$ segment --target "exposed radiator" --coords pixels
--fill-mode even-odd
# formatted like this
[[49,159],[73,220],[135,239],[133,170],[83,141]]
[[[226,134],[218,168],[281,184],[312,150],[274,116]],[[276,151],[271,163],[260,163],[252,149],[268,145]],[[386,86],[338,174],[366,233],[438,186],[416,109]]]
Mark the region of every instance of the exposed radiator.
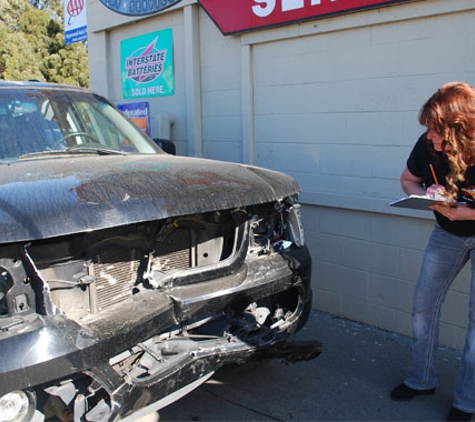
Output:
[[[143,275],[139,273],[140,266],[144,261],[144,251],[138,248],[125,249],[118,246],[104,251],[96,256],[90,270],[90,274],[94,276],[96,281],[91,287],[91,310],[93,314],[104,310],[111,306],[124,300],[132,295],[135,286]],[[190,268],[195,265],[194,252],[196,248],[193,231],[187,230],[177,230],[170,235],[165,242],[156,245],[156,250],[153,254],[153,265],[165,273],[173,270]]]

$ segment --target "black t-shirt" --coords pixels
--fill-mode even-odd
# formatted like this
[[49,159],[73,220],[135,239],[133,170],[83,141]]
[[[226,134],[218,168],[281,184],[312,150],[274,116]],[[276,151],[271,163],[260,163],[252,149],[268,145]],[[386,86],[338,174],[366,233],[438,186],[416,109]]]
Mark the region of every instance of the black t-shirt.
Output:
[[[450,171],[450,166],[446,154],[435,151],[432,147],[432,142],[428,140],[425,134],[419,138],[413,149],[407,161],[407,166],[410,172],[415,176],[423,179],[423,184],[427,187],[435,183],[429,164],[433,165],[439,184],[446,186],[446,178]],[[442,228],[454,234],[462,236],[470,236],[475,235],[475,221],[470,220],[456,221],[451,221],[437,212],[434,212],[436,219]],[[465,202],[470,206],[475,208],[475,167],[470,167],[466,173],[466,181],[459,185],[459,196],[458,201]]]

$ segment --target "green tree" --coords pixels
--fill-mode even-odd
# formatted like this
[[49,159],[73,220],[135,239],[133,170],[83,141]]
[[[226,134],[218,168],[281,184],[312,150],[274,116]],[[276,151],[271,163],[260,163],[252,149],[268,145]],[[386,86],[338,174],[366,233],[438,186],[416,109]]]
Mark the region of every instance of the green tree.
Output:
[[64,34],[64,12],[62,0],[0,0],[0,36],[2,40],[0,47],[0,79],[11,80],[19,80],[36,79],[49,82],[65,83],[81,86],[89,86],[89,77],[87,43],[82,42],[66,45]]

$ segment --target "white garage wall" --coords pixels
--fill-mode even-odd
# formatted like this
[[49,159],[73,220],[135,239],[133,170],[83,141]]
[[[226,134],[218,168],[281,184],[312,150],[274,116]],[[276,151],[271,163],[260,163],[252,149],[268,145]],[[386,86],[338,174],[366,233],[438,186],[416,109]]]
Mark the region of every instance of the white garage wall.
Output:
[[304,191],[370,198],[394,198],[401,194],[398,179],[410,148],[422,131],[417,121],[418,107],[443,83],[450,80],[464,80],[475,83],[475,57],[472,40],[475,34],[474,12],[465,12],[366,26],[255,45],[253,49],[257,164],[281,169],[294,175],[300,181]]
[[[400,211],[388,207],[388,202],[402,195],[398,179],[410,150],[422,130],[417,121],[419,107],[441,84],[450,80],[463,80],[475,84],[475,4],[472,0],[428,0],[410,1],[386,7],[234,36],[223,36],[205,12],[192,0],[184,0],[165,12],[141,19],[127,18],[108,10],[97,0],[88,0],[91,87],[117,102],[123,102],[120,75],[120,40],[171,27],[174,32],[176,95],[150,99],[152,113],[167,113],[174,117],[172,139],[177,145],[178,153],[260,165],[292,174],[301,184],[307,238],[314,262],[313,283],[316,309],[409,335],[412,294],[426,240],[432,224],[431,213]],[[454,283],[444,309],[440,343],[462,348],[466,324],[468,288],[467,271]]]
[[215,159],[238,162],[242,162],[242,137],[241,78],[241,46],[239,37],[223,37],[218,29],[205,12],[201,11],[200,18],[201,88],[203,139],[203,148],[204,156]]

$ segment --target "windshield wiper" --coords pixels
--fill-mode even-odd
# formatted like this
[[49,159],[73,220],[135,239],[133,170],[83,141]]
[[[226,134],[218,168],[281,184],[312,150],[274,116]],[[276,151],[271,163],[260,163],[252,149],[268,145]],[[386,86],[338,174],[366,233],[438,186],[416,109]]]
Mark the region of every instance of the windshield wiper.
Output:
[[71,147],[64,150],[68,153],[95,153],[99,155],[128,155],[129,153],[130,152],[121,151],[100,147],[85,147],[78,146],[74,147]]
[[46,151],[34,152],[23,154],[17,158],[24,159],[46,157],[59,155],[63,155],[78,154],[78,155],[85,154],[110,155],[128,155],[128,152],[114,150],[105,148],[85,147],[73,147],[62,150],[54,150]]

